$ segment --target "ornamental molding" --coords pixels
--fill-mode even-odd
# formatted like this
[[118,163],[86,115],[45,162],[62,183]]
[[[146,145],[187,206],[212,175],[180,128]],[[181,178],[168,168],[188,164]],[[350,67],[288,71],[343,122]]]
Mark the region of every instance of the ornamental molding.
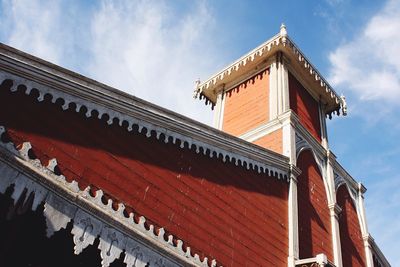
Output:
[[[68,182],[63,174],[57,175],[54,171],[57,166],[57,159],[50,160],[47,166],[43,166],[39,160],[30,158],[32,146],[29,142],[24,142],[17,151],[12,143],[4,143],[0,141],[0,193],[4,194],[9,187],[13,185],[14,189],[11,196],[15,205],[20,202],[23,207],[33,198],[30,208],[35,211],[39,205],[44,203],[44,215],[46,219],[46,234],[49,238],[56,232],[67,227],[68,223],[72,221],[73,225],[71,232],[73,236],[74,248],[74,254],[80,254],[88,245],[93,245],[95,240],[99,238],[99,247],[102,267],[107,267],[124,252],[124,263],[129,267],[133,266],[152,267],[192,266],[217,267],[216,260],[209,261],[207,257],[200,261],[199,255],[191,253],[190,247],[183,248],[183,242],[171,235],[166,236],[164,228],[155,229],[153,225],[146,225],[146,217],[131,213],[127,216],[125,212],[125,207],[123,203],[118,203],[118,207],[115,211],[111,198],[104,204],[103,190],[97,190],[93,197],[90,192],[90,187],[80,190],[76,181]],[[0,139],[5,132],[5,128],[0,125]]]
[[204,82],[197,81],[194,92],[194,97],[204,99],[206,104],[211,104],[213,107],[216,102],[216,97],[222,84],[228,83],[237,77],[257,69],[259,65],[264,63],[277,52],[283,52],[286,56],[288,62],[295,62],[298,70],[307,75],[307,78],[314,83],[320,95],[323,95],[325,99],[331,103],[328,115],[335,110],[339,116],[339,110],[342,109],[342,113],[346,114],[347,109],[346,102],[339,96],[325,79],[311,63],[303,53],[291,39],[287,33],[286,27],[283,24],[279,33],[256,48],[252,50],[234,62],[212,76]]
[[296,153],[297,157],[299,154],[299,150],[304,146],[308,146],[311,150],[312,148],[313,152],[318,159],[322,162],[324,161],[326,157],[328,152],[326,148],[324,148],[320,142],[316,140],[314,136],[312,136],[310,132],[301,124],[297,115],[293,112],[292,113],[291,118],[292,118],[296,133]]
[[[333,169],[334,175],[334,179],[335,191],[337,191],[340,186],[344,184],[346,185],[350,194],[354,201],[357,198],[359,190],[359,183],[341,166],[336,160],[332,160]],[[365,187],[362,187],[361,194],[365,193],[366,189]]]
[[[134,131],[145,134],[147,138],[154,137],[161,142],[178,144],[181,149],[190,149],[195,148],[196,153],[219,159],[225,162],[229,162],[247,169],[256,171],[288,181],[289,177],[289,159],[283,155],[273,152],[190,119],[130,96],[130,99],[117,98],[113,95],[109,96],[101,95],[97,96],[95,89],[89,88],[82,89],[79,84],[72,84],[69,89],[57,87],[51,87],[41,83],[6,72],[0,71],[0,84],[8,80],[12,82],[12,86],[8,89],[12,92],[16,92],[22,85],[25,89],[25,94],[30,95],[32,91],[37,91],[39,95],[36,100],[43,101],[45,96],[51,97],[51,103],[61,100],[63,110],[71,109],[77,112],[84,110],[87,118],[96,116],[99,120],[106,116],[108,125],[116,123],[130,132]],[[79,95],[81,89],[91,94],[90,98]],[[0,69],[5,66],[1,66],[1,56],[0,59]],[[49,77],[54,79],[58,82],[56,77]],[[128,103],[127,100],[135,100]]]
[[295,135],[296,145],[296,158],[298,158],[301,153],[305,150],[309,150],[311,151],[316,162],[319,168],[321,175],[325,176],[324,175],[324,163],[325,161],[323,155],[317,150],[314,148],[316,147],[311,144],[311,146],[308,139],[306,138],[300,133],[296,131]]
[[280,129],[291,122],[291,117],[293,112],[289,110],[289,111],[286,112],[280,115],[276,118],[249,131],[238,137],[242,139],[243,139],[249,142],[252,142],[256,140]]

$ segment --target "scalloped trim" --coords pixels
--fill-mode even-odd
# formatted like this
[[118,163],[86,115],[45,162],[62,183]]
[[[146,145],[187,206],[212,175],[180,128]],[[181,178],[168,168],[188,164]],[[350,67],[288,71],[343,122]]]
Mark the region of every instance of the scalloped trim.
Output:
[[[199,95],[201,100],[203,96],[206,100],[206,105],[210,103],[214,105],[214,101],[206,96],[203,92],[217,84],[217,82],[222,80],[226,77],[237,71],[242,67],[258,58],[263,56],[270,51],[274,47],[280,47],[278,46],[288,47],[291,52],[295,55],[298,61],[309,74],[310,76],[314,76],[315,81],[320,81],[320,87],[324,89],[336,103],[340,105],[343,111],[343,115],[347,113],[347,107],[345,102],[334,90],[307,58],[289,37],[285,34],[280,33],[275,36],[250,52],[222,70],[204,82],[197,85],[194,91],[195,98]],[[339,111],[335,111],[339,114]]]
[[[45,95],[51,96],[51,102],[55,104],[58,99],[65,101],[61,108],[64,110],[72,109],[70,104],[75,104],[74,112],[79,112],[82,108],[86,108],[86,117],[93,117],[93,110],[98,113],[97,119],[101,119],[104,114],[108,116],[107,124],[112,125],[116,119],[121,128],[126,121],[127,125],[126,129],[130,132],[133,131],[135,125],[138,125],[138,133],[144,133],[149,139],[154,131],[156,139],[165,143],[171,142],[175,145],[178,139],[180,142],[180,148],[185,148],[185,144],[190,150],[194,145],[197,154],[202,153],[210,157],[222,158],[223,162],[229,162],[233,163],[237,166],[241,166],[249,170],[253,170],[275,177],[279,179],[283,179],[289,182],[288,170],[282,170],[278,168],[249,158],[230,151],[225,150],[192,138],[142,120],[133,117],[94,103],[92,103],[37,83],[8,73],[0,73],[0,84],[6,80],[11,80],[13,84],[10,89],[11,92],[16,92],[19,85],[26,87],[25,94],[29,95],[33,89],[37,90],[40,95],[36,98],[39,102],[43,101]],[[160,138],[163,133],[164,139]]]
[[[125,256],[124,261],[127,266],[160,266],[177,266],[177,264],[146,246],[135,240],[74,204],[69,202],[46,187],[32,180],[23,174],[3,163],[0,167],[0,172],[3,176],[0,180],[0,193],[4,193],[8,187],[14,184],[14,190],[12,196],[14,204],[24,196],[28,197],[32,192],[34,197],[31,209],[35,210],[41,203],[45,203],[44,215],[46,218],[47,228],[46,232],[48,237],[67,226],[72,219],[73,225],[72,230],[75,254],[80,254],[88,245],[92,245],[98,237],[102,267],[107,267],[124,252]],[[178,239],[171,235],[166,236],[164,228],[159,228],[156,232],[154,225],[145,226],[146,218],[141,215],[135,223],[135,215],[131,212],[127,218],[124,213],[126,206],[122,203],[118,203],[118,210],[113,210],[113,200],[109,199],[105,205],[102,199],[104,194],[102,190],[97,190],[94,197],[90,195],[90,187],[80,190],[76,181],[68,182],[64,175],[56,175],[54,171],[57,165],[57,159],[50,160],[47,166],[43,166],[39,160],[29,158],[29,151],[33,148],[29,142],[24,142],[18,151],[11,142],[7,143],[0,141],[0,145],[19,159],[28,164],[28,166],[41,174],[45,179],[66,191],[75,199],[81,200],[99,212],[105,214],[135,233],[148,240],[161,249],[165,249],[183,261],[188,261],[195,266],[210,267],[218,266],[214,258],[210,265],[207,256],[201,261],[198,254],[192,255],[190,247],[183,248],[183,241]],[[0,126],[0,137],[6,132],[5,127]],[[26,202],[23,198],[21,203]],[[26,190],[26,194],[22,193]]]

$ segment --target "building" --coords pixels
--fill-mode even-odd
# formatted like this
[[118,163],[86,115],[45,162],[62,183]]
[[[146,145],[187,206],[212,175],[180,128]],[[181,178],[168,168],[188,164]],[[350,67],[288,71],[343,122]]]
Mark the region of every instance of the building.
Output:
[[196,84],[195,94],[215,109],[215,127],[207,126],[2,44],[0,48],[0,237],[0,259],[5,266],[194,266],[390,266],[368,231],[364,208],[365,187],[356,181],[342,168],[329,148],[325,118],[346,113],[345,99],[336,93],[291,40],[283,26],[278,34],[204,82]]

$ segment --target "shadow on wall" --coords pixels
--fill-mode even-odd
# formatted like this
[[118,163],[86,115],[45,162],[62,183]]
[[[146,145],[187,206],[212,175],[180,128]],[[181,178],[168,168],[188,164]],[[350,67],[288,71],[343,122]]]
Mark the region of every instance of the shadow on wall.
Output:
[[[343,209],[339,216],[340,233],[340,237],[342,249],[342,258],[344,266],[365,266],[364,257],[360,255],[360,251],[364,253],[363,245],[363,241],[361,235],[361,231],[358,220],[356,209],[350,196],[347,188],[345,185],[341,185],[337,191],[337,199],[338,205]],[[358,248],[354,242],[357,242]]]
[[313,257],[318,254],[322,253],[326,254],[329,260],[332,260],[332,246],[329,211],[325,187],[319,170],[312,153],[310,150],[305,150],[298,156],[297,164],[302,172],[298,179],[298,196],[299,218],[299,253],[301,259]]
[[[97,266],[101,266],[100,250],[97,249],[99,240],[97,238],[93,246],[89,246],[79,255],[74,254],[74,247],[72,234],[70,234],[72,226],[71,221],[66,228],[57,232],[50,238],[46,238],[46,226],[45,219],[43,215],[43,205],[39,206],[36,211],[32,211],[30,207],[21,212],[21,203],[18,203],[14,206],[11,196],[13,189],[11,186],[4,195],[0,194],[0,254],[1,266],[8,267],[52,267],[57,266],[64,267],[77,266],[75,267]],[[109,267],[124,267],[127,265],[123,261],[123,253],[121,253],[121,257],[113,262]],[[28,206],[32,204],[28,198],[27,203],[23,204]]]
[[247,259],[255,265],[263,265],[269,261],[278,266],[286,264],[287,254],[287,205],[288,183],[255,171],[251,171],[231,163],[224,163],[221,158],[211,158],[186,147],[182,150],[179,143],[164,143],[162,136],[159,141],[154,134],[149,138],[135,129],[131,133],[126,130],[126,124],[121,127],[117,123],[107,124],[108,116],[97,119],[97,114],[89,118],[85,117],[86,109],[81,107],[80,112],[75,112],[75,104],[71,104],[68,110],[63,111],[61,107],[64,103],[60,100],[53,104],[49,95],[44,96],[44,101],[40,102],[36,100],[38,92],[33,89],[29,95],[25,95],[25,86],[19,86],[17,92],[10,92],[12,81],[4,81],[0,87],[0,125],[6,126],[8,138],[17,146],[25,142],[30,142],[35,155],[45,166],[51,158],[56,158],[58,163],[58,173],[64,175],[69,181],[76,180],[82,190],[90,185],[92,195],[97,188],[105,191],[105,198],[113,198],[115,206],[120,202],[125,203],[127,213],[134,211],[135,215],[145,215],[148,224],[165,228],[171,234],[185,241],[185,246],[190,246],[193,253],[217,259],[221,264],[234,262],[239,267],[248,253],[262,256]]

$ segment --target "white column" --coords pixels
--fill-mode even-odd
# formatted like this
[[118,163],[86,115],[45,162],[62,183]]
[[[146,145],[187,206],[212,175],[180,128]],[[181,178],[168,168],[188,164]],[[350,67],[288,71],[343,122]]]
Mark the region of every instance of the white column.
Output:
[[222,130],[222,128],[223,118],[225,97],[224,96],[225,94],[223,90],[217,95],[217,99],[215,107],[214,114],[213,124],[216,129]]
[[290,103],[289,88],[289,84],[288,71],[287,64],[289,64],[287,60],[282,55],[281,62],[281,82],[282,88],[281,86],[282,94],[282,103],[280,112],[283,113],[290,109]]
[[334,259],[334,263],[336,267],[342,267],[341,243],[340,240],[339,219],[339,215],[342,210],[336,203],[334,204],[329,205],[331,223],[332,237],[333,249]]
[[366,261],[367,267],[373,267],[373,259],[371,243],[372,243],[372,238],[369,233],[366,221],[365,207],[364,202],[364,198],[363,194],[366,192],[366,188],[360,183],[358,183],[357,203],[360,223],[365,252],[366,257]]
[[342,260],[341,247],[340,234],[339,215],[342,209],[337,205],[336,200],[336,192],[334,182],[334,174],[332,164],[335,160],[335,156],[327,149],[326,166],[326,175],[328,186],[329,193],[328,198],[328,205],[330,212],[330,216],[332,239],[332,244],[334,260],[335,267],[342,267]]
[[274,59],[270,66],[269,87],[270,92],[269,93],[269,120],[271,120],[275,119],[278,115],[278,63],[276,59]]
[[299,252],[298,229],[298,214],[297,191],[297,179],[298,175],[302,172],[295,166],[291,164],[290,175],[289,193],[288,204],[288,218],[289,222],[288,227],[289,238],[288,267],[295,267],[295,262],[299,257]]
[[275,56],[273,63],[270,66],[270,102],[269,100],[270,108],[270,120],[272,120],[288,110],[289,110],[289,90],[287,62],[281,52],[278,52]]

